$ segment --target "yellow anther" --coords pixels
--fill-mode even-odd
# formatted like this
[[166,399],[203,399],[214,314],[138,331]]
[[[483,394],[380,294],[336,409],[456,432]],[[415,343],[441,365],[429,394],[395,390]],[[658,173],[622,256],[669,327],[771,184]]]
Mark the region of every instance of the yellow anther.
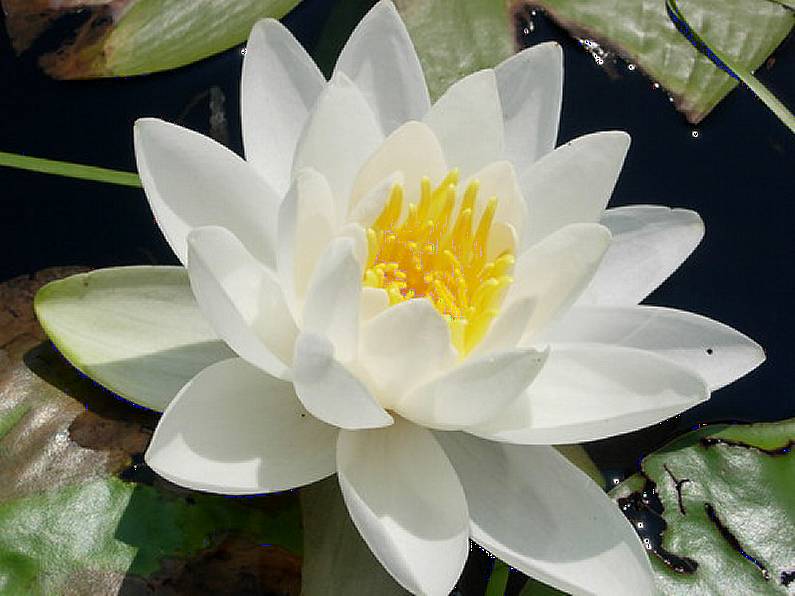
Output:
[[477,180],[470,182],[460,197],[458,192],[459,170],[451,170],[435,188],[427,177],[421,180],[419,202],[404,208],[405,193],[400,183],[393,186],[382,211],[367,231],[368,259],[362,285],[386,290],[390,306],[415,298],[427,298],[449,323],[453,343],[463,358],[485,335],[512,280],[509,274],[514,264],[514,257],[509,251],[488,262],[487,247],[498,204],[496,196],[488,200],[477,223],[473,221],[480,184]]

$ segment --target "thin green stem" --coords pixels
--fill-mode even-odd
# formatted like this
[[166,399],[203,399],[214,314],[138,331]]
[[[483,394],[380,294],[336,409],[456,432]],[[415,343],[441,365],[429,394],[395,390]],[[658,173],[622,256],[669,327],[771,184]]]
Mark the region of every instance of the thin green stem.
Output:
[[507,564],[496,558],[494,565],[485,593],[485,596],[504,596],[508,581],[510,568]]
[[9,167],[42,173],[133,187],[141,187],[141,183],[137,173],[125,172],[103,168],[33,157],[10,153],[0,152],[0,166]]
[[795,116],[747,69],[734,63],[700,36],[698,32],[694,30],[677,4],[676,0],[666,0],[666,6],[669,16],[677,28],[697,50],[706,56],[718,67],[734,78],[743,82],[791,131],[795,134]]

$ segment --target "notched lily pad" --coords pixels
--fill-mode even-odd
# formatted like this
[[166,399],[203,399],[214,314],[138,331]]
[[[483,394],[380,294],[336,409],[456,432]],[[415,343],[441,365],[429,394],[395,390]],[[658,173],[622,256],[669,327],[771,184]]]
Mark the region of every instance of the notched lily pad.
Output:
[[[667,15],[664,0],[518,0],[514,6],[531,6],[541,8],[576,38],[587,38],[614,50],[625,59],[636,64],[654,80],[659,82],[673,97],[676,107],[693,123],[698,123],[737,85],[737,81],[718,68],[707,58],[698,52],[677,30]],[[736,63],[752,71],[760,67],[787,36],[795,23],[795,12],[772,0],[682,0],[679,4],[693,27],[713,46]]]
[[746,594],[790,594],[795,562],[795,458],[792,452],[795,430],[794,419],[777,423],[707,427],[685,435],[643,460],[640,472],[617,486],[611,493],[644,538],[651,552],[658,584],[663,593],[690,594],[721,593]]
[[155,477],[144,465],[142,458],[158,414],[132,407],[74,370],[46,340],[31,311],[34,294],[41,285],[74,270],[51,270],[30,278],[22,277],[0,285],[0,563],[0,592],[12,594],[60,594],[153,593],[163,588],[170,593],[216,593],[220,591],[290,594],[299,594],[301,551],[300,510],[297,497],[291,494],[237,500],[183,490]]
[[[432,96],[438,98],[453,81],[478,69],[492,67],[519,49],[516,37],[518,19],[523,19],[531,8],[541,9],[577,39],[586,39],[611,49],[638,66],[672,95],[676,106],[693,123],[699,123],[738,83],[702,55],[676,30],[666,13],[664,0],[512,0],[507,3],[501,0],[395,0],[418,51]],[[681,0],[680,6],[696,30],[736,63],[751,70],[758,68],[784,40],[795,24],[795,12],[775,0]]]
[[179,67],[227,49],[244,41],[257,20],[267,17],[281,18],[301,0],[133,0],[132,0],[0,0],[6,15],[6,24],[13,46],[18,53],[27,49],[49,28],[63,18],[78,19],[80,23],[75,31],[68,28],[61,46],[55,52],[42,56],[41,63],[45,71],[55,78],[76,79],[137,75]]

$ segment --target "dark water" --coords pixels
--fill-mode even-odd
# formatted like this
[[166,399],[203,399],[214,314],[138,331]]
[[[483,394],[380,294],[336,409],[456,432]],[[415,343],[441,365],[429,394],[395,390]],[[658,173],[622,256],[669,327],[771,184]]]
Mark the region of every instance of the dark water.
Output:
[[[640,456],[695,424],[730,420],[759,421],[795,417],[795,371],[791,335],[795,327],[793,274],[795,209],[795,138],[748,90],[735,90],[698,128],[688,124],[673,108],[665,92],[628,64],[608,58],[609,75],[574,41],[540,14],[516,25],[521,42],[531,44],[554,39],[564,46],[566,75],[560,142],[597,130],[620,129],[630,132],[634,141],[611,204],[654,203],[697,210],[706,222],[706,238],[685,265],[648,299],[649,303],[675,307],[706,315],[742,330],[765,347],[769,360],[754,373],[715,394],[708,403],[645,431],[590,444],[588,448],[602,468],[620,477],[633,470]],[[231,147],[240,152],[239,77],[242,58],[239,48],[176,71],[123,80],[57,83],[39,73],[31,56],[13,57],[4,31],[0,33],[0,150],[134,171],[131,126],[138,117],[155,116],[204,132],[225,135]],[[94,267],[135,264],[171,264],[177,262],[154,224],[142,191],[0,168],[0,281],[53,265],[86,265]],[[333,4],[324,0],[306,0],[285,21],[311,53],[315,50]],[[795,43],[791,38],[775,53],[775,68],[760,68],[759,78],[793,109],[795,105]],[[474,557],[461,585],[479,585],[490,562],[481,555]],[[334,45],[333,36],[320,42],[325,49]],[[363,10],[367,0],[352,3]]]

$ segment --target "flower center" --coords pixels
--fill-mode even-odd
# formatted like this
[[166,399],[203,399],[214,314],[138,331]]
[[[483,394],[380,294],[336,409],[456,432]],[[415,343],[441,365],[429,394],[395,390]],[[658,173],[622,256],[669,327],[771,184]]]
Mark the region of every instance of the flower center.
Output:
[[452,170],[436,188],[432,188],[430,180],[426,177],[422,179],[419,203],[409,203],[407,216],[403,217],[404,190],[401,184],[393,185],[385,207],[367,232],[369,255],[363,281],[364,286],[385,289],[391,306],[413,298],[426,297],[447,320],[450,326],[453,343],[461,356],[466,355],[485,335],[512,280],[509,275],[515,260],[511,250],[505,250],[490,261],[488,257],[489,240],[498,199],[490,197],[475,228],[473,219],[480,182],[470,181],[459,200],[458,170]]

